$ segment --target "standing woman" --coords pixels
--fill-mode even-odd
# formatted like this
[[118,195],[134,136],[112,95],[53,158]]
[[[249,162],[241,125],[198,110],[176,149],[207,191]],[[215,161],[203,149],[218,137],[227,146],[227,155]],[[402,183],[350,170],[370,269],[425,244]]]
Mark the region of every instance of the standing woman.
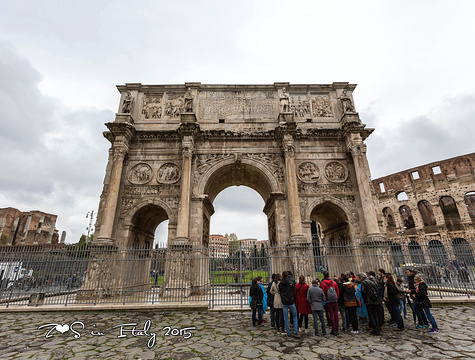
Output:
[[278,286],[282,278],[280,274],[276,274],[270,290],[270,292],[274,297],[274,308],[273,306],[276,329],[280,333],[287,333],[284,329],[283,311],[281,297],[278,288]]
[[357,334],[359,333],[358,329],[357,310],[358,305],[356,291],[356,284],[351,281],[349,278],[347,282],[343,283],[344,287],[344,291],[343,296],[344,300],[344,304],[347,311],[349,323],[351,324],[352,328],[351,334]]
[[[263,314],[263,303],[264,293],[259,283],[259,278],[252,279],[252,286],[251,284],[249,295],[251,299],[251,303],[250,305],[252,309],[252,325],[256,327],[256,321],[258,326],[262,326]],[[256,317],[256,311],[257,313],[257,320]]]
[[433,328],[429,330],[429,333],[434,334],[438,334],[439,330],[436,322],[430,311],[430,309],[432,306],[430,301],[428,297],[428,289],[426,284],[423,280],[419,275],[414,275],[415,287],[415,293],[414,295],[417,300],[417,303],[422,309]]
[[401,331],[405,330],[399,307],[399,300],[398,296],[399,292],[398,288],[396,286],[394,279],[392,275],[386,272],[385,276],[386,280],[386,284],[385,293],[384,299],[391,314],[391,318],[392,318],[396,321],[397,327],[394,331]]
[[297,310],[299,317],[298,323],[301,330],[302,326],[303,320],[305,320],[305,332],[308,333],[308,315],[313,313],[310,304],[307,299],[307,294],[309,287],[305,282],[305,278],[302,274],[299,278],[299,283],[295,285],[294,291],[296,300]]

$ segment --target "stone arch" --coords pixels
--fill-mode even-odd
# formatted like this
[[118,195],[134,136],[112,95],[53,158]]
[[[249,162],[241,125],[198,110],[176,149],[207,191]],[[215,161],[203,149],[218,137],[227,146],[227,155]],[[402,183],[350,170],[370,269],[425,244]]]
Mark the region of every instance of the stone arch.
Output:
[[475,191],[468,191],[464,196],[464,201],[466,205],[468,212],[473,224],[475,224]]
[[399,208],[399,212],[401,216],[403,223],[406,228],[406,229],[410,229],[415,228],[415,222],[412,215],[411,209],[407,205],[403,205]]
[[444,246],[441,241],[437,240],[431,240],[428,244],[429,255],[430,255],[432,261],[438,264],[444,264],[447,262],[448,258],[446,250]]
[[392,209],[389,207],[385,207],[382,212],[383,212],[383,216],[385,217],[387,225],[387,230],[388,232],[392,232],[395,231],[396,227],[396,225],[394,215]]
[[156,199],[147,199],[137,204],[126,212],[123,223],[126,229],[126,233],[124,237],[127,243],[121,244],[125,246],[135,246],[148,248],[152,248],[155,230],[160,223],[166,220],[169,220],[169,226],[175,224],[176,224],[176,219],[169,205],[164,202],[164,201]]
[[455,238],[452,242],[452,246],[456,260],[461,263],[462,263],[466,266],[475,266],[475,259],[473,253],[472,248],[468,241],[463,238]]
[[396,243],[391,243],[390,248],[393,262],[395,267],[398,267],[404,264],[405,264],[405,259],[403,249],[401,245]]
[[322,242],[325,246],[324,251],[321,255],[325,257],[324,261],[327,269],[333,274],[338,274],[344,271],[357,268],[351,249],[348,245],[352,243],[350,227],[350,223],[348,217],[348,209],[342,202],[330,197],[323,197],[315,201],[311,204],[310,219],[315,221],[321,224],[323,237]]
[[425,262],[424,252],[423,252],[422,248],[418,242],[414,240],[412,240],[408,245],[408,249],[410,257],[411,257],[411,261],[416,264],[424,264]]
[[279,183],[276,177],[268,168],[258,161],[244,157],[240,159],[230,158],[221,161],[209,168],[199,181],[196,189],[198,194],[207,194],[212,203],[217,194],[228,187],[238,185],[245,185],[257,191],[263,198],[266,202],[271,193],[275,193],[280,191]]
[[418,208],[422,218],[424,226],[431,226],[436,225],[436,221],[432,208],[431,204],[426,200],[422,200],[418,202]]
[[446,195],[440,198],[439,203],[441,209],[444,216],[445,223],[448,230],[451,231],[463,230],[463,225],[462,227],[460,215],[455,201],[451,196]]

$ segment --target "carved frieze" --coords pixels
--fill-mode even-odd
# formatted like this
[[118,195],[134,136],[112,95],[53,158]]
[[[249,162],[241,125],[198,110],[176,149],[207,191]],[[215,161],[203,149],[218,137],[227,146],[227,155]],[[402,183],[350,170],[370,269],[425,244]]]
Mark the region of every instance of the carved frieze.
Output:
[[277,93],[270,91],[200,91],[198,97],[199,101],[198,118],[221,118],[234,119],[261,118],[272,118],[276,117],[276,105]]
[[291,98],[290,107],[290,109],[294,116],[304,118],[311,117],[310,100],[304,97],[303,99],[301,96],[295,96]]
[[164,116],[174,118],[179,118],[182,112],[183,114],[184,110],[184,95],[170,94],[168,94],[164,112],[165,112]]
[[313,116],[316,117],[333,117],[333,114],[331,102],[329,96],[327,95],[324,96],[320,95],[321,96],[315,96],[312,100],[312,104]]
[[157,195],[160,193],[160,189],[158,185],[139,185],[137,186],[124,186],[123,189],[123,196],[126,197],[134,196],[153,195]]
[[275,217],[275,213],[274,211],[268,219],[268,230],[269,242],[271,246],[276,244],[276,230]]
[[284,164],[283,164],[280,156],[276,154],[260,153],[255,154],[244,154],[245,157],[252,159],[261,163],[269,169],[276,176],[278,181],[281,186],[284,181]]
[[346,194],[353,192],[353,188],[351,184],[319,184],[315,183],[311,184],[305,183],[300,183],[298,187],[299,192],[306,194],[339,194],[337,193]]
[[203,216],[203,234],[202,232],[203,240],[203,245],[208,246],[209,242],[210,223],[210,222],[207,216]]
[[173,163],[164,163],[159,169],[157,173],[157,178],[160,183],[169,184],[173,184],[177,182],[180,178],[181,175],[179,166],[177,164]]
[[149,183],[152,178],[153,175],[151,167],[148,164],[144,163],[138,163],[131,168],[128,174],[128,179],[130,183],[139,185]]
[[313,183],[317,182],[320,178],[320,170],[318,166],[314,163],[309,161],[299,163],[297,171],[297,175],[300,180],[305,183]]
[[345,165],[344,165],[340,162],[336,161],[333,161],[329,162],[325,165],[324,174],[327,180],[331,182],[341,183],[345,181],[347,181],[346,180],[348,176],[348,170]]
[[142,113],[145,119],[160,119],[162,116],[162,105],[163,95],[161,94],[159,95],[144,95],[143,100]]

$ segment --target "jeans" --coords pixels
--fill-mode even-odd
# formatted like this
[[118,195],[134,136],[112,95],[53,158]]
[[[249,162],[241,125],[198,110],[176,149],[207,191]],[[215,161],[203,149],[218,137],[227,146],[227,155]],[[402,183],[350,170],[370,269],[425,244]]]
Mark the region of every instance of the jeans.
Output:
[[348,320],[346,308],[344,305],[339,305],[338,308],[342,318],[342,327],[344,331],[350,327],[350,324]]
[[404,314],[404,317],[407,317],[407,310],[406,299],[399,299],[399,311],[401,315]]
[[290,310],[293,320],[293,331],[295,334],[298,333],[298,321],[297,312],[295,304],[289,305],[282,304],[283,310],[284,319],[285,327],[287,334],[289,337],[291,334],[289,324],[289,320],[288,311]]
[[430,308],[423,307],[423,311],[427,317],[427,318],[430,322],[433,329],[438,329],[437,323],[436,322],[430,311]]
[[398,330],[399,329],[404,329],[404,325],[399,309],[397,305],[390,305],[389,308],[392,317],[396,322]]
[[[263,316],[263,304],[259,304],[258,303],[257,308],[252,309],[252,325],[255,326],[256,324],[260,326],[262,324]],[[256,321],[256,311],[257,313],[258,318]]]
[[330,317],[330,321],[332,325],[332,331],[334,332],[339,330],[338,308],[338,303],[336,302],[331,302],[333,303],[328,302],[325,306],[327,309],[329,313]]
[[315,335],[317,336],[319,335],[318,326],[318,321],[317,316],[319,319],[321,324],[321,328],[322,334],[324,337],[326,335],[326,331],[324,315],[323,316],[324,310],[312,310],[313,319],[314,323]]
[[426,316],[419,303],[417,299],[414,299],[413,306],[414,312],[416,315],[418,319],[418,325],[428,325],[428,321]]

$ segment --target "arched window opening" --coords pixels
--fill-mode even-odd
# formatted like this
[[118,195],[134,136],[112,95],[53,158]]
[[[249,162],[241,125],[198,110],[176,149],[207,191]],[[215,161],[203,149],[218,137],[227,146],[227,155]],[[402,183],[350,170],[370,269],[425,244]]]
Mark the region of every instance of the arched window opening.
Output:
[[473,223],[475,224],[475,191],[473,191],[465,194],[464,199],[469,215]]
[[399,211],[401,215],[404,226],[408,229],[415,228],[415,223],[413,218],[412,213],[410,209],[407,205],[404,205],[400,207]]
[[400,201],[407,201],[408,199],[408,197],[406,193],[404,192],[399,192],[397,195],[397,200]]
[[391,251],[392,259],[393,257],[394,266],[399,267],[404,264],[405,264],[405,260],[403,250],[401,245],[400,244],[396,244],[392,243],[390,247]]
[[431,204],[426,200],[423,200],[418,203],[418,208],[422,218],[425,227],[426,226],[431,226],[436,225],[436,222],[434,214],[432,208]]
[[415,264],[424,264],[425,262],[423,250],[417,241],[411,241],[408,245],[409,254],[411,258],[411,261]]
[[386,220],[387,224],[387,230],[390,231],[394,231],[396,228],[396,226],[393,213],[391,209],[388,207],[387,207],[383,209],[383,214]]
[[455,238],[452,242],[452,246],[454,253],[456,259],[458,263],[458,266],[465,266],[463,267],[471,266],[475,266],[475,261],[471,245],[465,239],[461,238]]
[[455,201],[451,196],[445,196],[440,199],[439,203],[444,216],[445,224],[448,230],[451,231],[463,230],[460,217]]
[[443,244],[438,240],[431,240],[429,243],[429,253],[432,261],[438,264],[439,265],[445,265],[448,259],[447,253]]

